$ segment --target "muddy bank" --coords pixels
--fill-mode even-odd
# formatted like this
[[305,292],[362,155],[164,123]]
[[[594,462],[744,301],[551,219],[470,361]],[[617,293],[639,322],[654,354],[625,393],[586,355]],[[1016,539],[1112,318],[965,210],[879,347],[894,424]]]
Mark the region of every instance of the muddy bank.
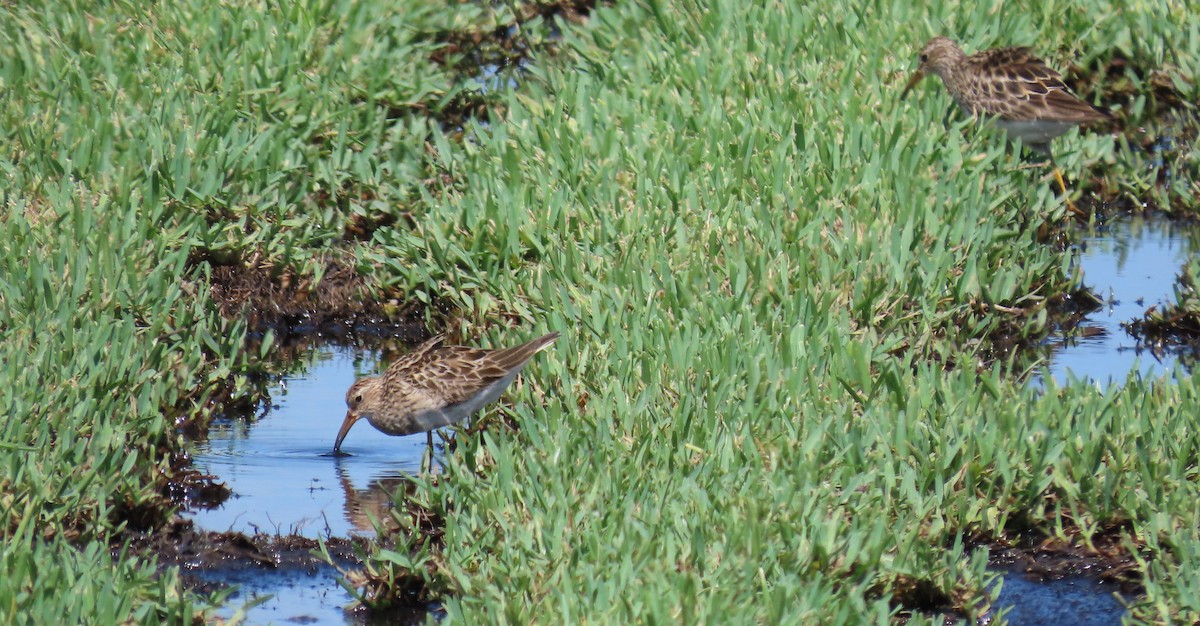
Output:
[[430,615],[439,616],[440,607],[411,595],[408,602],[397,601],[385,609],[371,610],[356,604],[339,586],[338,579],[344,576],[355,577],[362,564],[357,555],[367,549],[367,540],[330,537],[323,542],[333,564],[327,563],[323,557],[321,543],[314,539],[290,535],[245,534],[236,532],[197,531],[189,520],[176,518],[161,531],[133,536],[127,546],[113,546],[113,555],[116,559],[123,549],[143,559],[156,558],[160,568],[175,566],[180,568],[182,582],[187,589],[209,597],[236,587],[237,591],[227,599],[227,609],[232,612],[244,605],[276,596],[273,601],[254,609],[264,619],[302,623],[316,623],[333,619],[362,624],[423,624]]
[[1068,543],[1060,539],[1031,534],[1014,543],[1004,542],[995,542],[988,546],[990,555],[989,563],[994,567],[1017,572],[1039,579],[1052,580],[1070,577],[1087,577],[1112,583],[1126,595],[1136,595],[1142,593],[1141,579],[1134,556],[1128,552],[1117,528],[1093,538],[1094,549]]
[[[1115,591],[1128,598],[1142,594],[1144,590],[1134,557],[1128,551],[1128,543],[1121,534],[1129,528],[1117,525],[1091,537],[1091,548],[1028,530],[1015,530],[1005,537],[968,536],[964,541],[967,553],[987,549],[989,569],[1003,575],[1006,581],[1015,576],[1030,584],[1068,581],[1080,584],[1079,594],[1084,595],[1104,596]],[[899,610],[901,624],[915,615],[940,616],[948,623],[961,623],[965,620],[988,624],[986,615],[995,607],[979,604],[978,590],[962,588],[943,590],[929,580],[911,578],[894,584],[892,605]],[[1021,599],[1008,597],[998,604],[1020,603]]]

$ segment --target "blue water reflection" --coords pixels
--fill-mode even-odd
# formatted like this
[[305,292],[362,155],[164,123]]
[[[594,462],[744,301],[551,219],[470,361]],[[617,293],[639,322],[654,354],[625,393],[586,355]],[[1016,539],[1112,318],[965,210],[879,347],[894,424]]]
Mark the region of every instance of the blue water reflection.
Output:
[[1162,218],[1123,217],[1084,238],[1080,245],[1078,260],[1083,270],[1084,283],[1105,301],[1103,308],[1089,314],[1074,333],[1089,336],[1052,337],[1051,341],[1056,345],[1049,363],[1049,372],[1059,384],[1066,382],[1069,373],[1078,379],[1101,385],[1124,380],[1132,370],[1145,377],[1158,377],[1171,374],[1178,360],[1169,353],[1155,354],[1138,346],[1138,341],[1120,325],[1141,318],[1149,307],[1172,303],[1176,276],[1192,251],[1197,231],[1192,227],[1184,227]]

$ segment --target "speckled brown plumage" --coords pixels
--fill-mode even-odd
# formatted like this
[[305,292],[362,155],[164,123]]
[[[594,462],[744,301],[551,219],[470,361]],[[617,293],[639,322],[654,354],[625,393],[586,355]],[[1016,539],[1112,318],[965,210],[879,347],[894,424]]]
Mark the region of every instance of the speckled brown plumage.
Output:
[[[1064,83],[1060,74],[1048,66],[1027,47],[1004,48],[984,51],[968,56],[950,38],[936,37],[926,44],[920,54],[920,65],[902,93],[902,98],[927,74],[937,75],[959,106],[972,115],[994,119],[996,124],[1034,151],[1050,157],[1050,141],[1078,124],[1110,118],[1109,114],[1073,96]],[[1066,186],[1056,168],[1055,174],[1066,196]]]
[[389,435],[404,435],[428,431],[459,421],[497,398],[512,381],[532,356],[552,344],[560,334],[553,332],[516,347],[494,350],[455,346],[443,346],[444,337],[439,335],[422,344],[393,363],[383,375],[359,379],[348,390],[346,398],[348,410],[334,445],[335,454],[349,430],[358,419],[365,418],[377,429]]

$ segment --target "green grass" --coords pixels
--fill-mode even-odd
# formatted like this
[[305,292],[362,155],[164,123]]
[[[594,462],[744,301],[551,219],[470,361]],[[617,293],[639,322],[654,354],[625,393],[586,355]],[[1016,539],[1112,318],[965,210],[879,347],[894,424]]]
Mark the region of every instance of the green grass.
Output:
[[[509,396],[521,429],[465,438],[442,479],[419,484],[417,501],[447,519],[443,545],[400,534],[398,549],[376,551],[378,571],[410,581],[413,568],[443,595],[451,618],[469,622],[654,622],[885,623],[922,594],[976,613],[985,607],[986,557],[964,547],[964,537],[1036,532],[1082,544],[1116,532],[1137,556],[1148,594],[1132,610],[1136,620],[1198,620],[1196,383],[1136,380],[1103,391],[1081,384],[1030,390],[988,342],[1013,328],[1032,339],[1046,332],[1047,301],[1078,285],[1067,256],[1038,241],[1038,227],[1060,224],[1064,212],[1043,169],[1022,168],[999,136],[952,116],[945,90],[932,79],[902,103],[897,93],[927,37],[950,33],[972,48],[1030,43],[1056,66],[1106,67],[1117,56],[1132,63],[1115,77],[1133,98],[1121,117],[1131,128],[1160,119],[1146,68],[1161,69],[1185,101],[1196,102],[1200,41],[1185,4],[1135,3],[1116,13],[1099,2],[947,5],[929,14],[884,3],[626,3],[596,11],[587,25],[567,27],[557,55],[538,57],[515,89],[483,91],[448,44],[455,30],[492,32],[526,5],[324,2],[25,4],[0,8],[0,167],[5,177],[0,262],[0,406],[8,416],[0,440],[0,526],[5,544],[0,609],[7,621],[188,622],[202,610],[169,569],[106,554],[131,530],[159,528],[170,512],[156,490],[178,440],[173,420],[209,410],[211,399],[252,393],[244,374],[261,366],[244,348],[242,323],[219,318],[206,281],[212,267],[253,264],[318,279],[330,254],[353,258],[373,297],[451,303],[457,330],[491,344],[553,328],[566,335]],[[1180,148],[1175,182],[1160,187],[1128,139],[1073,132],[1055,143],[1070,178],[1105,177],[1106,188],[1194,203],[1195,147]],[[494,107],[488,120],[443,127],[439,118],[467,101]],[[1107,82],[1097,78],[1080,95],[1098,102]],[[520,29],[541,41],[549,26],[538,19]]]

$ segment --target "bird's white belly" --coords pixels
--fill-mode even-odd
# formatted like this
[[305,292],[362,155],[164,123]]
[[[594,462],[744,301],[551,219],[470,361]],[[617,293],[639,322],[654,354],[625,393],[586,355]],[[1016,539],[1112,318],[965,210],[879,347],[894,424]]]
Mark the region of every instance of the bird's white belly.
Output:
[[995,123],[1006,131],[1014,139],[1021,138],[1022,144],[1033,145],[1045,144],[1068,131],[1075,123],[1047,120],[1012,120],[996,119]]

